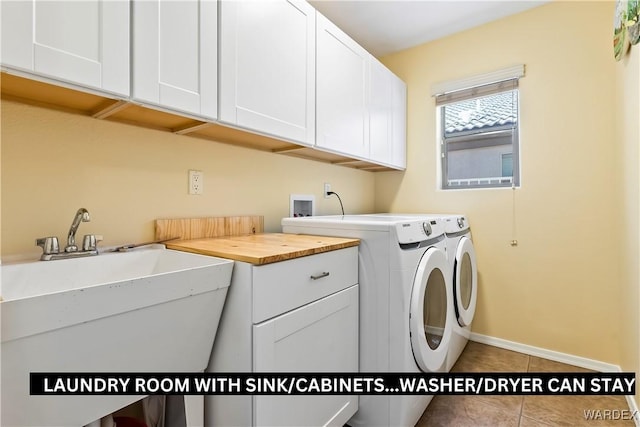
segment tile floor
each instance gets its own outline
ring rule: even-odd
[[[611,426],[617,427],[634,426],[633,420],[585,420],[584,410],[630,410],[624,396],[458,396],[435,396],[415,427],[427,427],[450,426],[456,427],[499,426],[511,427],[582,426],[592,427]],[[590,372],[585,369],[470,341],[451,372]]]

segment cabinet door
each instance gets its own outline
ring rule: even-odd
[[[133,98],[140,101],[201,117],[217,119],[217,0],[135,0],[133,10]]]
[[[221,53],[220,120],[231,124],[295,141],[307,145],[313,145],[315,137],[315,11],[307,2],[282,0],[272,1],[225,1],[221,3]]]
[[[370,160],[401,169],[406,169],[406,84],[396,76],[376,59],[371,57],[370,70],[369,126],[370,130],[369,141],[369,152]]]
[[[358,285],[349,288],[262,323],[254,326],[253,364],[255,372],[358,372]],[[256,395],[254,399],[254,425],[266,426],[287,425],[330,425],[343,426],[357,410],[358,397],[354,395],[314,395],[280,396]]]
[[[319,13],[317,13],[317,59],[316,78],[317,86],[316,121],[317,131],[316,142],[317,146],[335,152],[362,158],[368,158],[368,131],[367,91],[368,81],[367,77],[369,54],[360,46],[337,27]]]
[[[386,164],[391,163],[392,135],[393,130],[392,123],[392,80],[393,74],[382,64],[376,59],[372,57],[370,60],[370,76],[369,123],[370,134],[369,137],[369,156],[370,160]]]
[[[42,0],[38,1],[2,1],[2,65],[35,73],[47,77],[91,88],[100,89],[122,95],[129,96],[129,1],[118,0],[54,1]]]
[[[405,169],[407,164],[406,155],[407,90],[405,83],[375,58],[371,57],[369,72],[369,157],[372,161],[400,169]]]
[[[406,137],[407,115],[407,89],[406,85],[401,79],[392,74],[392,107],[391,111],[392,115],[392,137],[391,164],[401,169],[406,169]]]

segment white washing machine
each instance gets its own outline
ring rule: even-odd
[[[450,271],[450,266],[445,253],[446,243],[443,224],[439,218],[428,219],[388,215],[353,215],[349,216],[326,216],[287,218],[282,220],[283,232],[290,233],[352,237],[361,239],[359,250],[360,316],[359,359],[361,372],[445,372],[449,345],[455,321]],[[432,399],[431,395],[362,395],[359,400],[359,410],[347,423],[351,426],[414,426]]]
[[[467,344],[471,331],[471,324],[475,314],[478,290],[476,257],[468,221],[464,215],[447,215],[442,217],[444,224],[446,239],[447,253],[450,265],[451,282],[453,286],[453,308],[456,320],[453,326],[453,333],[447,358],[446,368],[447,372],[452,368]]]
[[[451,310],[454,315],[453,330],[451,341],[449,347],[446,365],[446,372],[450,371],[464,349],[469,339],[471,331],[471,324],[475,314],[477,298],[477,267],[475,251],[471,236],[471,232],[468,220],[465,215],[447,214],[404,214],[383,213],[367,215],[365,216],[377,216],[386,217],[399,216],[429,220],[436,218],[440,220],[444,227],[446,239],[446,251],[449,264],[449,269],[448,273],[453,294]]]

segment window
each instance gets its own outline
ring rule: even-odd
[[[502,154],[502,177],[512,177],[513,175],[513,162],[512,153],[508,153],[506,154]]]
[[[442,189],[508,187],[520,185],[519,168],[519,102],[518,77],[523,74],[517,74],[513,77],[486,84],[479,84],[469,87],[469,80],[482,80],[482,78],[466,80],[466,88],[443,91],[436,95],[436,104],[439,110],[440,124],[440,141],[442,181]],[[442,85],[454,87],[465,84],[461,81]],[[524,65],[515,69],[524,71]]]

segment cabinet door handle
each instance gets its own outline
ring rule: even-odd
[[[328,272],[322,272],[321,274],[317,275],[312,275],[309,277],[313,280],[317,280],[328,276],[331,274]]]

